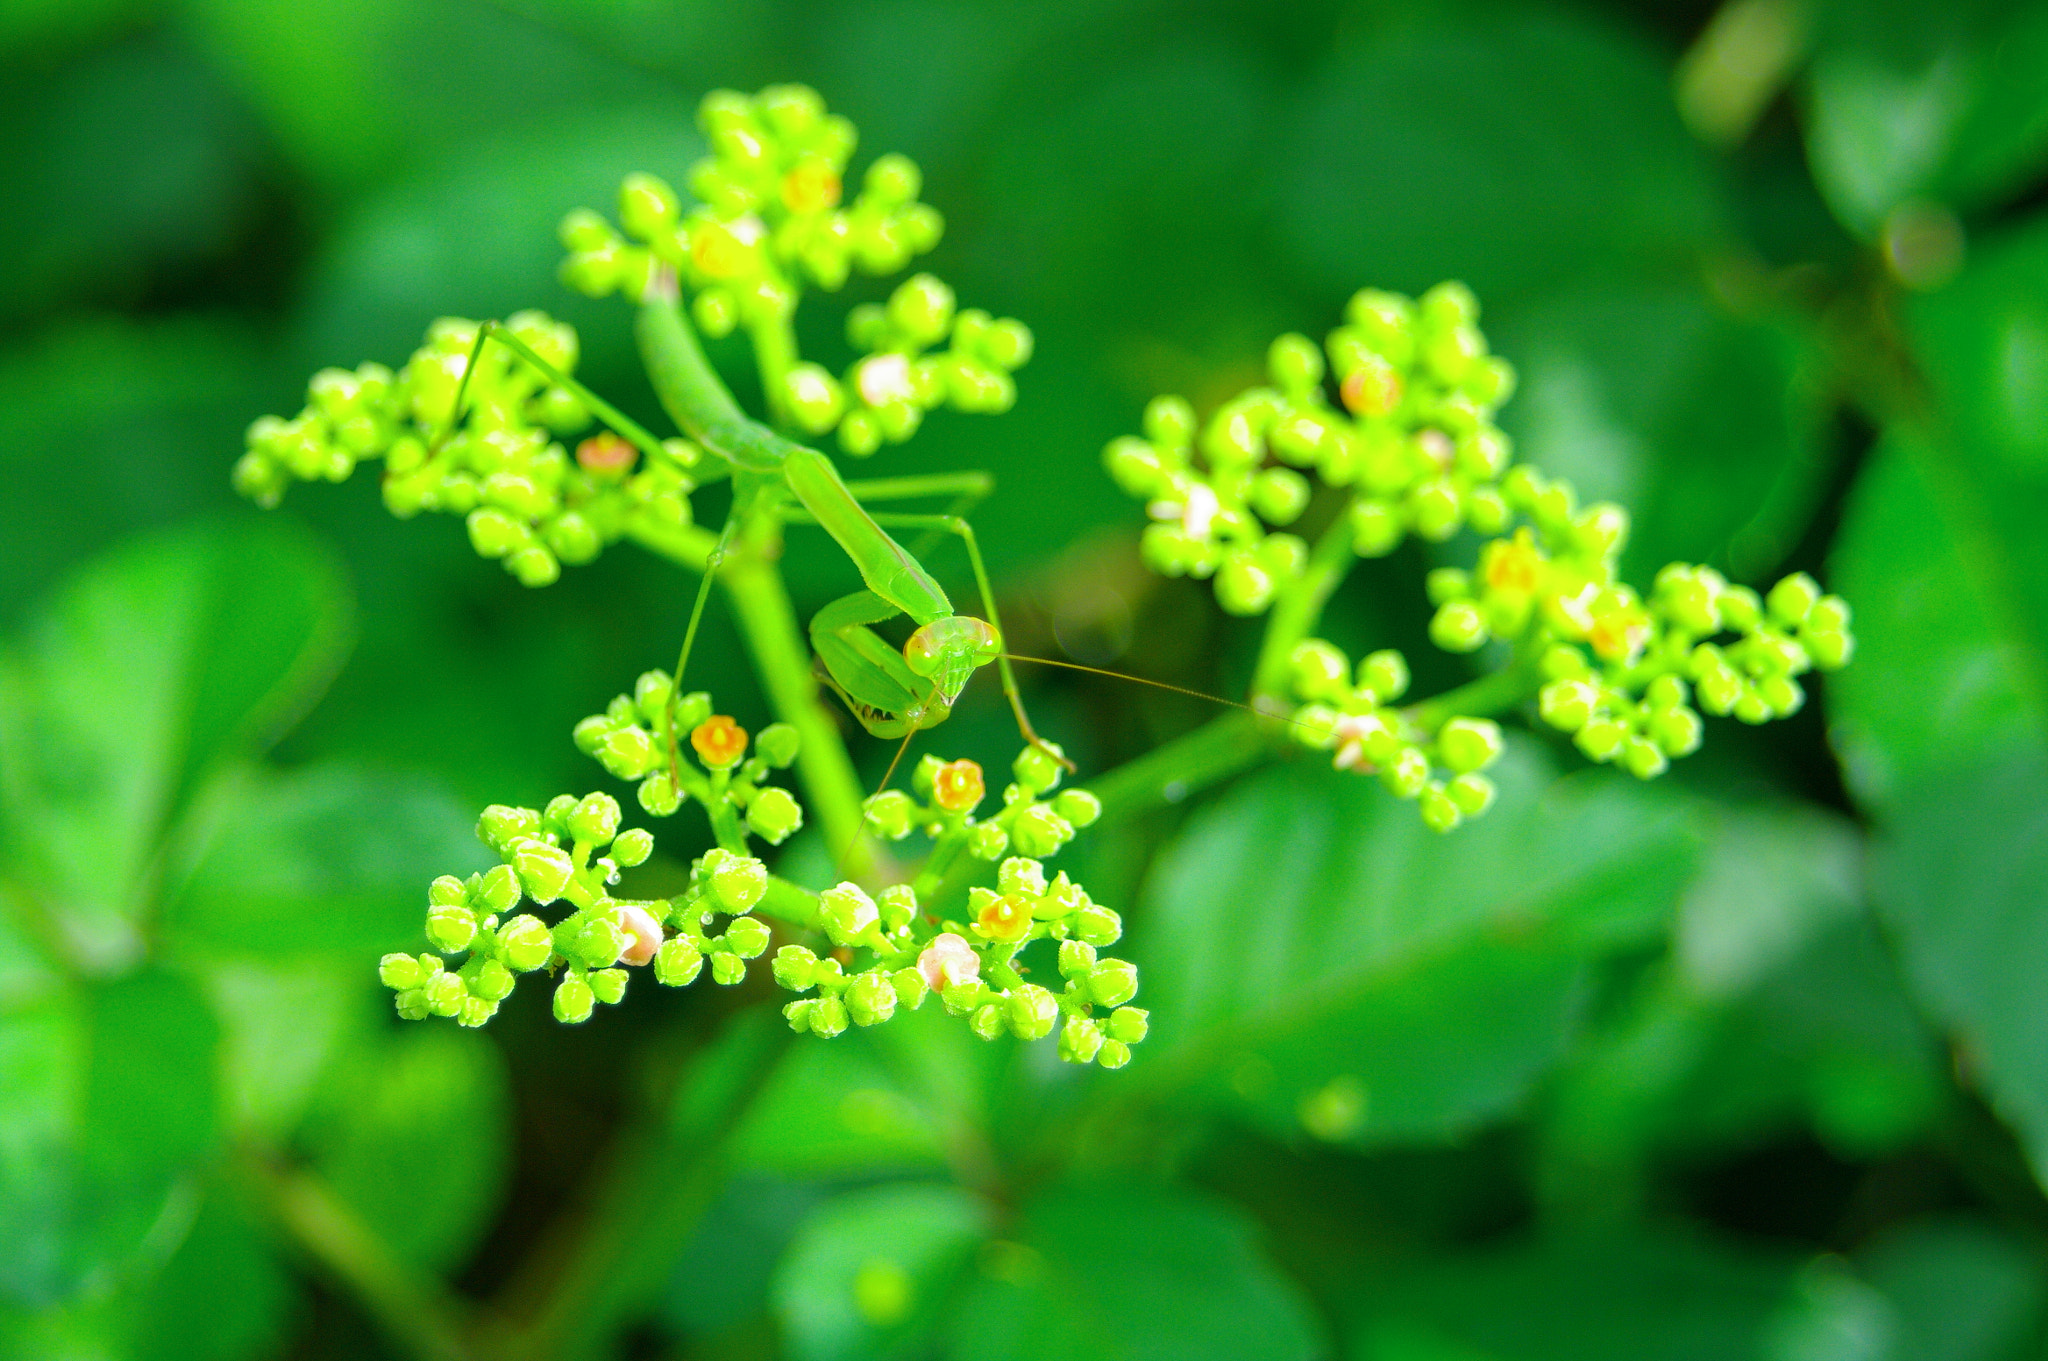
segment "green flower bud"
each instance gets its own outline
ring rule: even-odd
[[[480,1027],[488,1021],[497,1009],[497,1003],[476,996],[466,998],[456,1015],[457,1024],[470,1028]]]
[[[1463,820],[1461,811],[1442,786],[1432,782],[1425,787],[1418,797],[1418,811],[1425,825],[1439,833],[1446,833],[1454,829]]]
[[[505,963],[516,972],[529,972],[544,965],[553,953],[552,935],[544,922],[532,915],[520,915],[497,929],[497,941]]]
[[[639,779],[653,769],[660,757],[650,734],[636,724],[603,733],[592,753],[604,768],[617,778],[629,780]]]
[[[833,1038],[844,1032],[847,1027],[849,1019],[847,1008],[839,996],[826,996],[814,1000],[811,1005],[809,1021],[811,1033],[823,1038]]]
[[[1006,1011],[1002,1004],[991,1002],[976,1009],[969,1018],[969,1029],[981,1039],[992,1041],[1002,1035],[1006,1028]]]
[[[705,855],[702,863],[709,876],[711,889],[719,910],[735,914],[747,912],[759,902],[765,893],[768,877],[765,863],[753,857],[735,855],[716,850]]]
[[[505,561],[506,568],[523,584],[531,588],[545,587],[560,578],[560,563],[549,550],[538,545],[531,545],[512,554]]]
[[[1626,727],[1619,721],[1609,716],[1600,716],[1591,720],[1580,729],[1575,738],[1575,743],[1588,758],[1597,762],[1607,762],[1616,755],[1628,735]]]
[[[1738,632],[1751,632],[1761,623],[1762,605],[1756,593],[1746,587],[1732,586],[1722,591],[1716,602],[1723,626]]]
[[[1047,885],[1042,864],[1038,860],[1012,856],[999,866],[997,893],[1007,895],[1017,895],[1034,898],[1041,896],[1046,892]]]
[[[486,808],[480,817],[477,829],[479,839],[502,855],[516,841],[538,835],[541,823],[540,814],[534,810],[500,805],[493,805]]]
[[[869,934],[878,934],[879,912],[875,903],[858,886],[848,882],[843,882],[820,895],[820,925],[835,944],[846,948],[865,943]]]
[[[1121,920],[1119,914],[1110,909],[1091,902],[1074,914],[1073,923],[1074,934],[1082,941],[1098,947],[1113,944],[1121,937]]]
[[[1143,1041],[1149,1033],[1149,1011],[1130,1007],[1122,1007],[1113,1012],[1107,1020],[1105,1027],[1108,1037],[1126,1046],[1134,1045]]]
[[[1357,675],[1358,687],[1371,693],[1381,704],[1399,699],[1408,689],[1410,682],[1409,668],[1402,653],[1391,649],[1385,649],[1369,654],[1359,664]]]
[[[1271,345],[1268,356],[1268,368],[1276,387],[1291,394],[1303,393],[1318,386],[1322,381],[1325,372],[1323,357],[1317,346],[1305,336],[1289,333],[1278,337]]]
[[[889,976],[901,1006],[908,1010],[917,1010],[926,998],[929,988],[927,981],[917,967],[907,967],[896,971]]]
[[[730,921],[723,940],[730,951],[743,959],[753,959],[764,953],[770,941],[770,928],[757,917],[743,916]]]
[[[1425,578],[1425,594],[1431,603],[1439,605],[1452,600],[1469,599],[1472,595],[1470,574],[1459,568],[1437,568],[1430,571]]]
[[[1441,606],[1432,618],[1429,628],[1432,641],[1446,651],[1463,653],[1477,650],[1487,639],[1487,628],[1483,615],[1476,605],[1468,601],[1451,601]]]
[[[968,848],[971,855],[985,861],[994,861],[1002,857],[1009,849],[1009,835],[998,823],[978,823],[969,831]]]
[[[1311,491],[1308,481],[1302,475],[1288,468],[1270,468],[1261,472],[1254,480],[1251,495],[1252,506],[1268,524],[1287,525],[1296,520],[1307,506]]]
[[[1466,498],[1466,519],[1471,528],[1477,533],[1490,536],[1500,534],[1506,529],[1510,514],[1505,500],[1497,489],[1491,486],[1482,485],[1473,489]]]
[[[428,898],[430,907],[461,905],[467,902],[467,886],[461,878],[451,875],[443,875],[435,879],[429,886]]]
[[[858,974],[841,995],[850,1018],[856,1025],[867,1027],[886,1022],[892,1017],[898,1002],[898,996],[890,981],[880,972],[871,970]]]
[[[478,957],[471,960],[462,971],[472,996],[493,1003],[501,1001],[511,993],[515,984],[513,974],[498,960]]]
[[[620,188],[619,215],[621,224],[629,234],[645,242],[653,243],[666,237],[675,227],[679,212],[679,203],[675,192],[667,183],[652,175],[636,173],[627,175]]]
[[[1138,971],[1134,964],[1120,959],[1101,959],[1087,976],[1088,997],[1097,1005],[1116,1007],[1128,1002],[1135,995],[1138,985]]]
[[[773,977],[778,985],[791,992],[805,992],[814,985],[818,956],[803,945],[783,945],[777,952],[771,966]]]
[[[649,774],[638,786],[637,798],[642,808],[652,816],[665,817],[673,814],[681,806],[682,794],[669,771],[663,770]]]
[[[557,948],[559,952],[591,969],[608,967],[616,962],[628,943],[629,937],[619,925],[604,917],[593,916],[585,918],[572,917],[557,925]]]
[[[1484,769],[1498,758],[1503,748],[1501,729],[1489,720],[1458,718],[1447,721],[1438,734],[1437,745],[1443,765],[1454,773],[1464,773]]]
[[[1806,627],[1812,631],[1830,633],[1847,633],[1851,622],[1851,610],[1847,603],[1837,596],[1826,595],[1817,600],[1805,618]]]
[[[792,367],[784,379],[783,398],[791,416],[799,427],[812,436],[830,431],[839,421],[845,409],[845,393],[838,381],[823,367],[813,363],[802,363]]]
[[[427,937],[437,950],[452,952],[466,949],[475,937],[477,926],[476,918],[468,908],[459,906],[437,906],[429,911],[426,926]]]
[[[727,951],[716,951],[709,956],[712,976],[715,983],[725,986],[734,986],[744,981],[746,970],[745,961],[735,954]]]
[[[625,969],[607,968],[587,975],[589,986],[597,1001],[610,1005],[616,1005],[623,999],[628,979]]]
[[[697,944],[685,934],[668,938],[657,951],[653,962],[656,980],[666,986],[686,986],[697,978],[702,968],[703,956]]]
[[[396,1009],[401,1018],[407,1020],[420,1020],[431,1014],[428,1004],[426,990],[420,986],[398,992],[394,999]]]
[[[1623,740],[1620,750],[1620,763],[1640,779],[1651,779],[1663,773],[1668,767],[1668,760],[1664,753],[1654,741],[1640,735],[1630,735]]]
[[[1064,978],[1072,979],[1084,977],[1093,970],[1097,962],[1096,947],[1085,940],[1070,939],[1060,942],[1057,958],[1059,972]]]
[[[1196,415],[1191,405],[1182,397],[1161,395],[1148,402],[1143,417],[1143,427],[1148,438],[1160,447],[1175,450],[1184,450],[1192,444],[1197,425]]]
[[[526,895],[537,904],[545,906],[560,897],[574,870],[570,855],[560,848],[529,836],[513,846],[511,864],[520,881]]]
[[[1404,799],[1415,798],[1421,793],[1427,782],[1430,768],[1428,759],[1420,749],[1412,746],[1403,746],[1391,761],[1381,767],[1380,776],[1383,785],[1397,797]]]
[[[1689,707],[1673,707],[1654,711],[1651,715],[1647,727],[1648,734],[1666,756],[1674,759],[1689,755],[1698,749],[1703,739],[1703,723],[1699,715]]]
[[[1088,827],[1098,820],[1102,811],[1101,802],[1094,794],[1082,789],[1069,789],[1056,795],[1052,802],[1052,807],[1059,817],[1076,828]]]
[[[1848,633],[1815,631],[1810,621],[1807,629],[1802,632],[1801,641],[1813,665],[1819,669],[1829,671],[1836,670],[1847,664],[1853,654],[1854,640]]]
[[[618,803],[610,795],[595,791],[577,802],[564,819],[565,828],[575,840],[600,846],[607,845],[617,833],[621,812]]]
[[[1717,715],[1728,715],[1747,692],[1740,676],[1724,665],[1695,674],[1695,682],[1701,706],[1709,713]]]
[[[458,974],[447,972],[442,972],[434,975],[423,988],[427,1010],[431,1014],[444,1017],[452,1017],[457,1015],[468,996],[467,990]]]
[[[1057,757],[1064,754],[1056,744],[1047,743],[1044,748],[1035,744],[1026,747],[1013,761],[1013,773],[1018,784],[1029,793],[1038,794],[1055,788],[1059,783],[1063,769]]]
[[[876,836],[890,840],[901,840],[911,832],[914,810],[914,804],[908,795],[899,790],[886,790],[868,797],[863,803],[864,821],[869,831]]]
[[[1084,1064],[1093,1061],[1103,1046],[1104,1038],[1100,1025],[1087,1018],[1074,1016],[1068,1018],[1061,1030],[1058,1046],[1059,1057],[1064,1061]]]
[[[1463,520],[1463,499],[1456,485],[1448,479],[1438,478],[1420,485],[1411,492],[1407,504],[1408,513],[1417,533],[1432,541],[1443,541],[1456,533]]]
[[[1010,1033],[1023,1040],[1037,1040],[1050,1035],[1060,1014],[1057,999],[1045,988],[1030,984],[1025,984],[1011,993],[1004,1004],[1005,1018]]]
[[[1238,551],[1227,556],[1215,579],[1215,592],[1219,603],[1228,612],[1243,616],[1258,614],[1270,605],[1278,585],[1273,576],[1253,553]]]
[[[555,1019],[566,1024],[579,1024],[588,1019],[594,1006],[595,996],[593,989],[584,979],[572,973],[565,976],[557,986],[553,995],[552,1008]]]
[[[1803,572],[1786,576],[1772,588],[1766,601],[1768,612],[1773,620],[1787,628],[1795,627],[1804,622],[1821,598],[1820,588],[1813,578]]]
[[[477,911],[484,915],[502,914],[518,904],[521,896],[518,878],[510,866],[501,864],[483,874],[472,891],[468,894],[469,900]]]
[[[1011,836],[1017,850],[1027,857],[1041,859],[1052,855],[1074,837],[1074,828],[1049,805],[1035,804],[1018,815],[1011,827]]]
[[[1774,675],[1765,678],[1757,684],[1757,693],[1770,710],[1773,716],[1780,718],[1789,717],[1803,706],[1804,694],[1796,681],[1785,675]]]
[[[427,976],[417,961],[411,954],[393,953],[382,957],[379,964],[379,977],[383,985],[397,991],[403,991],[419,988]]]
[[[755,753],[771,767],[781,769],[791,765],[799,752],[800,740],[798,730],[790,724],[778,722],[763,728],[755,738]]]
[[[634,828],[619,833],[611,844],[611,857],[622,867],[633,867],[644,863],[650,856],[654,847],[653,835],[644,829]]]
[[[794,1033],[803,1034],[810,1030],[811,1018],[817,1004],[816,999],[802,999],[787,1004],[782,1008],[782,1012]]]
[[[1290,654],[1290,663],[1295,691],[1305,699],[1334,699],[1342,697],[1349,688],[1350,666],[1343,652],[1324,640],[1309,638],[1297,643]]]
[[[760,788],[746,809],[746,823],[750,830],[773,845],[779,845],[803,825],[803,813],[794,796],[782,787],[767,786]]]
[[[1466,817],[1478,817],[1489,808],[1495,796],[1495,785],[1484,776],[1476,773],[1467,773],[1456,777],[1445,786],[1445,793],[1455,807]]]

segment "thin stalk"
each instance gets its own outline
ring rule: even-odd
[[[1405,716],[1424,732],[1433,733],[1452,717],[1484,717],[1499,714],[1532,697],[1540,688],[1542,679],[1536,651],[1521,642],[1508,664],[1501,669],[1405,708]]]
[[[794,334],[787,318],[777,318],[750,325],[748,329],[772,423],[779,428],[792,429],[794,425],[787,398],[787,378],[799,359]]]
[[[1105,818],[1124,817],[1181,800],[1258,764],[1274,750],[1257,714],[1232,710],[1097,779],[1088,780],[1086,788],[1102,801]]]
[[[1319,539],[1301,576],[1283,587],[1271,613],[1255,671],[1253,687],[1254,699],[1285,695],[1291,651],[1318,624],[1322,610],[1355,561],[1349,517],[1340,513]]]

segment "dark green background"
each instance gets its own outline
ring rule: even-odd
[[[2048,1346],[2048,177],[2048,10],[2026,3],[1510,4],[665,3],[661,0],[13,0],[0,11],[0,633],[0,1355],[209,1358],[545,1355],[680,1357],[1355,1358],[1359,1361],[2015,1361]],[[622,314],[555,283],[554,222],[640,168],[682,181],[703,90],[809,81],[880,150],[912,155],[949,230],[930,263],[969,303],[1027,320],[1039,345],[1008,417],[941,416],[873,471],[990,468],[1000,490],[977,518],[1020,640],[1210,690],[1239,688],[1257,633],[1223,619],[1201,587],[1147,580],[1098,453],[1161,390],[1212,403],[1253,380],[1273,334],[1329,328],[1352,289],[1466,279],[1524,383],[1504,417],[1522,455],[1636,512],[1626,569],[1639,586],[1675,557],[1757,584],[1805,568],[1855,604],[1861,652],[1796,720],[1757,731],[1713,723],[1706,750],[1647,788],[1537,734],[1514,744],[1493,814],[1441,841],[1374,787],[1296,761],[1072,850],[1096,896],[1125,910],[1156,1031],[1126,1072],[1080,1074],[919,1014],[873,1034],[779,1049],[764,988],[639,994],[580,1029],[555,1028],[531,987],[483,1034],[394,1021],[375,956],[416,944],[423,882],[477,864],[473,810],[599,785],[568,727],[674,650],[691,580],[627,547],[537,593],[472,555],[454,520],[391,521],[369,480],[296,490],[268,517],[233,501],[226,475],[253,416],[295,410],[316,367],[403,359],[432,317],[544,307],[582,330],[586,380],[651,419]],[[1033,681],[1034,713],[1096,772],[1204,719],[1200,705],[1101,682]],[[1466,674],[1426,642],[1421,553],[1358,571],[1327,625],[1348,649],[1400,645],[1430,688]],[[1760,68],[1736,38],[1789,18],[1799,35],[1751,121],[1717,136],[1673,92],[1727,93]],[[750,725],[766,712],[717,609],[698,679]],[[934,742],[996,764],[1014,739],[982,694]],[[848,589],[845,562],[799,541],[788,565],[800,608]],[[864,1319],[855,1282],[879,1262],[910,1287],[893,1323]],[[806,349],[836,365],[843,299],[811,300]],[[729,1139],[707,1114],[723,1086],[767,1075]],[[664,830],[670,869],[697,847]]]

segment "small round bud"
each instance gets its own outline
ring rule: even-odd
[[[1648,735],[1667,756],[1674,759],[1689,755],[1698,749],[1703,739],[1703,723],[1698,713],[1687,707],[1671,707],[1656,711],[1650,717],[1647,729]]]
[[[1105,1038],[1097,1053],[1096,1062],[1106,1070],[1117,1070],[1127,1065],[1132,1057],[1129,1046],[1117,1040]]]
[[[914,966],[895,971],[890,977],[892,985],[896,992],[899,1003],[905,1009],[914,1011],[921,1007],[929,992],[929,988],[920,969]]]
[[[809,1016],[811,1033],[823,1038],[833,1038],[845,1031],[849,1020],[847,1008],[839,996],[825,996],[814,1001]]]
[[[1802,572],[1786,576],[1774,586],[1767,597],[1766,605],[1771,618],[1787,628],[1795,627],[1805,621],[1821,597],[1820,588],[1810,575]]]
[[[652,175],[636,172],[627,176],[621,186],[619,202],[620,223],[629,234],[643,241],[652,243],[666,236],[675,226],[679,212],[679,203],[675,191],[665,182]]]
[[[1020,857],[1013,857],[1004,861],[998,870],[998,893],[1036,899],[1047,892],[1047,884],[1042,863],[1036,860]]]
[[[1011,836],[1017,850],[1025,856],[1040,859],[1053,855],[1073,837],[1074,829],[1049,805],[1035,804],[1018,815],[1011,827]]]
[[[428,899],[430,907],[465,904],[467,898],[467,886],[461,878],[451,875],[444,875],[435,879],[429,886]]]
[[[729,769],[738,763],[747,748],[747,734],[730,716],[712,715],[694,727],[690,733],[690,743],[708,769],[716,770]]]
[[[866,937],[877,932],[880,912],[872,899],[854,883],[843,882],[820,895],[820,924],[834,944],[849,948],[866,942]]]
[[[518,877],[526,895],[539,905],[546,905],[560,897],[575,868],[569,854],[557,846],[529,837],[512,848],[511,865]]]
[[[477,929],[477,917],[465,906],[438,906],[431,909],[427,917],[426,936],[438,951],[451,952],[466,949],[475,937]]]
[[[1063,754],[1057,744],[1046,743],[1027,746],[1013,762],[1013,772],[1018,785],[1028,792],[1036,794],[1055,788],[1060,780],[1063,768],[1059,759]]]
[[[1454,773],[1460,774],[1484,769],[1499,757],[1504,746],[1499,726],[1485,719],[1456,718],[1446,722],[1437,737],[1438,750],[1443,765]]]
[[[1068,1062],[1085,1063],[1093,1061],[1103,1045],[1104,1037],[1098,1024],[1084,1017],[1074,1016],[1068,1018],[1061,1030],[1058,1048],[1060,1058]]]
[[[1092,902],[1077,911],[1073,919],[1074,935],[1082,941],[1095,946],[1106,946],[1114,943],[1121,937],[1121,920],[1119,914],[1108,908]]]
[[[1409,668],[1402,653],[1391,649],[1384,649],[1370,654],[1360,662],[1357,674],[1358,688],[1369,691],[1382,704],[1399,699],[1408,689],[1410,682]]]
[[[910,833],[915,806],[909,796],[900,790],[886,790],[870,796],[863,803],[864,822],[870,832],[879,837],[890,840],[901,840]]]
[[[1006,1028],[1006,1010],[1000,1003],[990,1002],[975,1009],[969,1018],[969,1030],[982,1039],[992,1041],[1002,1035]]]
[[[471,897],[474,907],[484,915],[502,914],[517,905],[521,896],[518,878],[510,866],[501,864],[486,872],[479,881]]]
[[[652,816],[665,817],[674,814],[681,805],[682,794],[669,771],[662,770],[651,773],[639,784],[636,796],[641,808]]]
[[[1215,580],[1215,590],[1218,602],[1228,612],[1243,616],[1258,614],[1270,605],[1278,586],[1274,577],[1253,553],[1235,552],[1227,557]]]
[[[407,1020],[420,1020],[431,1014],[427,1000],[426,990],[420,986],[398,992],[394,999],[396,1009],[401,1018]]]
[[[856,1025],[867,1027],[886,1022],[892,1017],[899,1000],[895,988],[884,974],[872,970],[858,974],[841,995],[850,1018]]]
[[[787,990],[794,992],[808,991],[814,984],[816,971],[819,961],[815,953],[804,946],[792,944],[781,946],[771,964],[772,974],[777,984]]]
[[[1486,640],[1488,631],[1483,615],[1477,606],[1469,601],[1451,601],[1441,606],[1432,618],[1429,628],[1432,641],[1446,651],[1463,653],[1477,650]]]
[[[1496,793],[1494,784],[1484,776],[1476,773],[1467,773],[1453,778],[1445,787],[1445,794],[1465,817],[1478,817],[1490,807]]]
[[[1581,727],[1575,738],[1575,743],[1588,758],[1598,762],[1610,761],[1617,754],[1629,733],[1620,721],[1608,716],[1600,716],[1594,718]]]
[[[480,817],[476,834],[484,843],[502,854],[517,840],[536,836],[540,829],[540,814],[530,809],[493,805],[486,808]]]
[[[1353,537],[1353,549],[1361,557],[1373,558],[1385,556],[1400,543],[1405,530],[1398,512],[1386,502],[1370,498],[1362,498],[1352,503],[1349,513]]]
[[[1268,368],[1275,385],[1289,394],[1302,393],[1319,385],[1324,377],[1324,363],[1322,354],[1316,345],[1305,336],[1289,333],[1276,338],[1269,349]]]
[[[711,891],[719,910],[735,914],[744,913],[752,909],[765,894],[768,878],[766,865],[755,857],[734,855],[721,851],[708,852],[703,863],[709,874]]]
[[[600,846],[607,845],[617,833],[621,812],[617,801],[606,793],[594,792],[580,799],[564,819],[564,825],[569,834],[578,841]]]
[[[744,981],[746,970],[745,961],[739,956],[728,951],[717,951],[709,956],[713,981],[721,986],[735,986]]]
[[[702,966],[702,952],[692,939],[684,935],[677,935],[666,940],[654,954],[654,970],[657,981],[668,986],[686,986],[697,978]]]
[[[1428,780],[1429,761],[1420,749],[1412,746],[1402,746],[1392,760],[1381,768],[1380,777],[1384,786],[1397,797],[1404,799],[1415,798],[1421,793]]]
[[[1099,961],[1087,976],[1087,989],[1090,999],[1097,1005],[1116,1007],[1128,1002],[1136,993],[1138,985],[1138,972],[1135,965],[1127,961],[1116,959],[1104,959]]]
[[[1721,621],[1725,627],[1738,632],[1751,632],[1761,623],[1762,605],[1756,593],[1746,587],[1734,586],[1722,591],[1716,602]]]
[[[1083,978],[1094,969],[1097,962],[1097,952],[1093,945],[1084,940],[1070,939],[1060,942],[1057,958],[1057,967],[1062,976],[1069,979]]]
[[[724,943],[730,952],[744,959],[756,958],[765,952],[771,938],[770,928],[759,919],[751,916],[735,918],[728,926],[724,938]]]
[[[1113,1012],[1107,1020],[1105,1028],[1109,1037],[1125,1045],[1134,1045],[1143,1041],[1149,1033],[1149,1012],[1143,1009],[1123,1007]]]
[[[1656,743],[1648,738],[1638,735],[1630,735],[1623,740],[1619,755],[1621,764],[1640,779],[1649,779],[1661,774],[1668,768],[1668,759]]]
[[[1310,484],[1301,474],[1286,468],[1270,468],[1261,472],[1254,480],[1251,495],[1252,506],[1268,524],[1285,525],[1293,523],[1306,508],[1311,492]]]
[[[653,835],[644,829],[634,828],[619,833],[610,846],[611,857],[622,867],[633,867],[644,863],[652,853],[654,846]]]
[[[552,1005],[553,1014],[558,1021],[567,1024],[579,1024],[588,1019],[595,1003],[595,995],[591,986],[582,978],[573,973],[564,977],[554,991]]]
[[[588,975],[588,982],[596,1000],[609,1005],[616,1005],[623,999],[629,977],[623,969],[607,968]]]
[[[415,957],[402,953],[392,953],[382,957],[379,964],[379,977],[384,986],[401,992],[419,987],[427,976]]]
[[[660,758],[650,734],[636,724],[602,734],[593,753],[608,772],[621,779],[637,779],[650,772]]]
[[[1005,1019],[1011,1033],[1022,1040],[1038,1040],[1050,1035],[1059,1016],[1058,1000],[1045,988],[1030,984],[1024,984],[1012,992],[1004,1003]]]
[[[1446,833],[1456,828],[1462,820],[1462,812],[1439,784],[1431,783],[1424,788],[1418,797],[1418,811],[1425,825],[1439,833]]]
[[[1103,808],[1100,800],[1090,792],[1082,789],[1069,789],[1056,795],[1051,803],[1056,813],[1075,828],[1086,828],[1099,819]]]
[[[1349,689],[1350,664],[1342,651],[1322,639],[1308,638],[1296,644],[1290,655],[1290,665],[1295,691],[1305,699],[1338,699]]]
[[[760,788],[746,808],[746,823],[750,830],[773,845],[779,845],[803,825],[803,816],[801,808],[792,794],[783,788],[768,786]]]
[[[544,922],[532,915],[521,915],[499,927],[496,934],[499,948],[505,963],[516,972],[529,972],[544,965],[553,953],[552,936]]]
[[[1455,483],[1445,478],[1438,478],[1422,484],[1412,491],[1407,502],[1408,513],[1417,533],[1432,541],[1442,541],[1452,536],[1461,525],[1463,517],[1463,499]]]
[[[787,768],[798,755],[800,740],[798,730],[790,724],[778,722],[764,727],[755,739],[756,755],[774,769]]]

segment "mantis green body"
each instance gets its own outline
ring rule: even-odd
[[[658,281],[641,304],[636,336],[659,400],[686,435],[732,467],[735,489],[732,515],[705,578],[707,587],[735,524],[771,497],[786,496],[796,504],[788,517],[815,523],[830,535],[858,569],[867,588],[830,603],[814,617],[809,630],[820,676],[867,731],[882,737],[900,737],[943,721],[975,670],[994,661],[1024,738],[1058,756],[1032,729],[1006,658],[995,604],[972,528],[954,515],[872,515],[823,453],[796,443],[747,417],[712,371],[668,281]],[[882,527],[882,518],[895,525],[958,534],[968,551],[988,619],[960,615],[926,568]],[[559,372],[501,326],[486,322],[475,346],[493,336],[587,404],[602,420],[653,460],[669,457],[652,435],[574,380]],[[899,651],[875,632],[874,625],[905,615],[918,627]],[[889,489],[899,495],[945,490],[941,482],[904,481]]]

